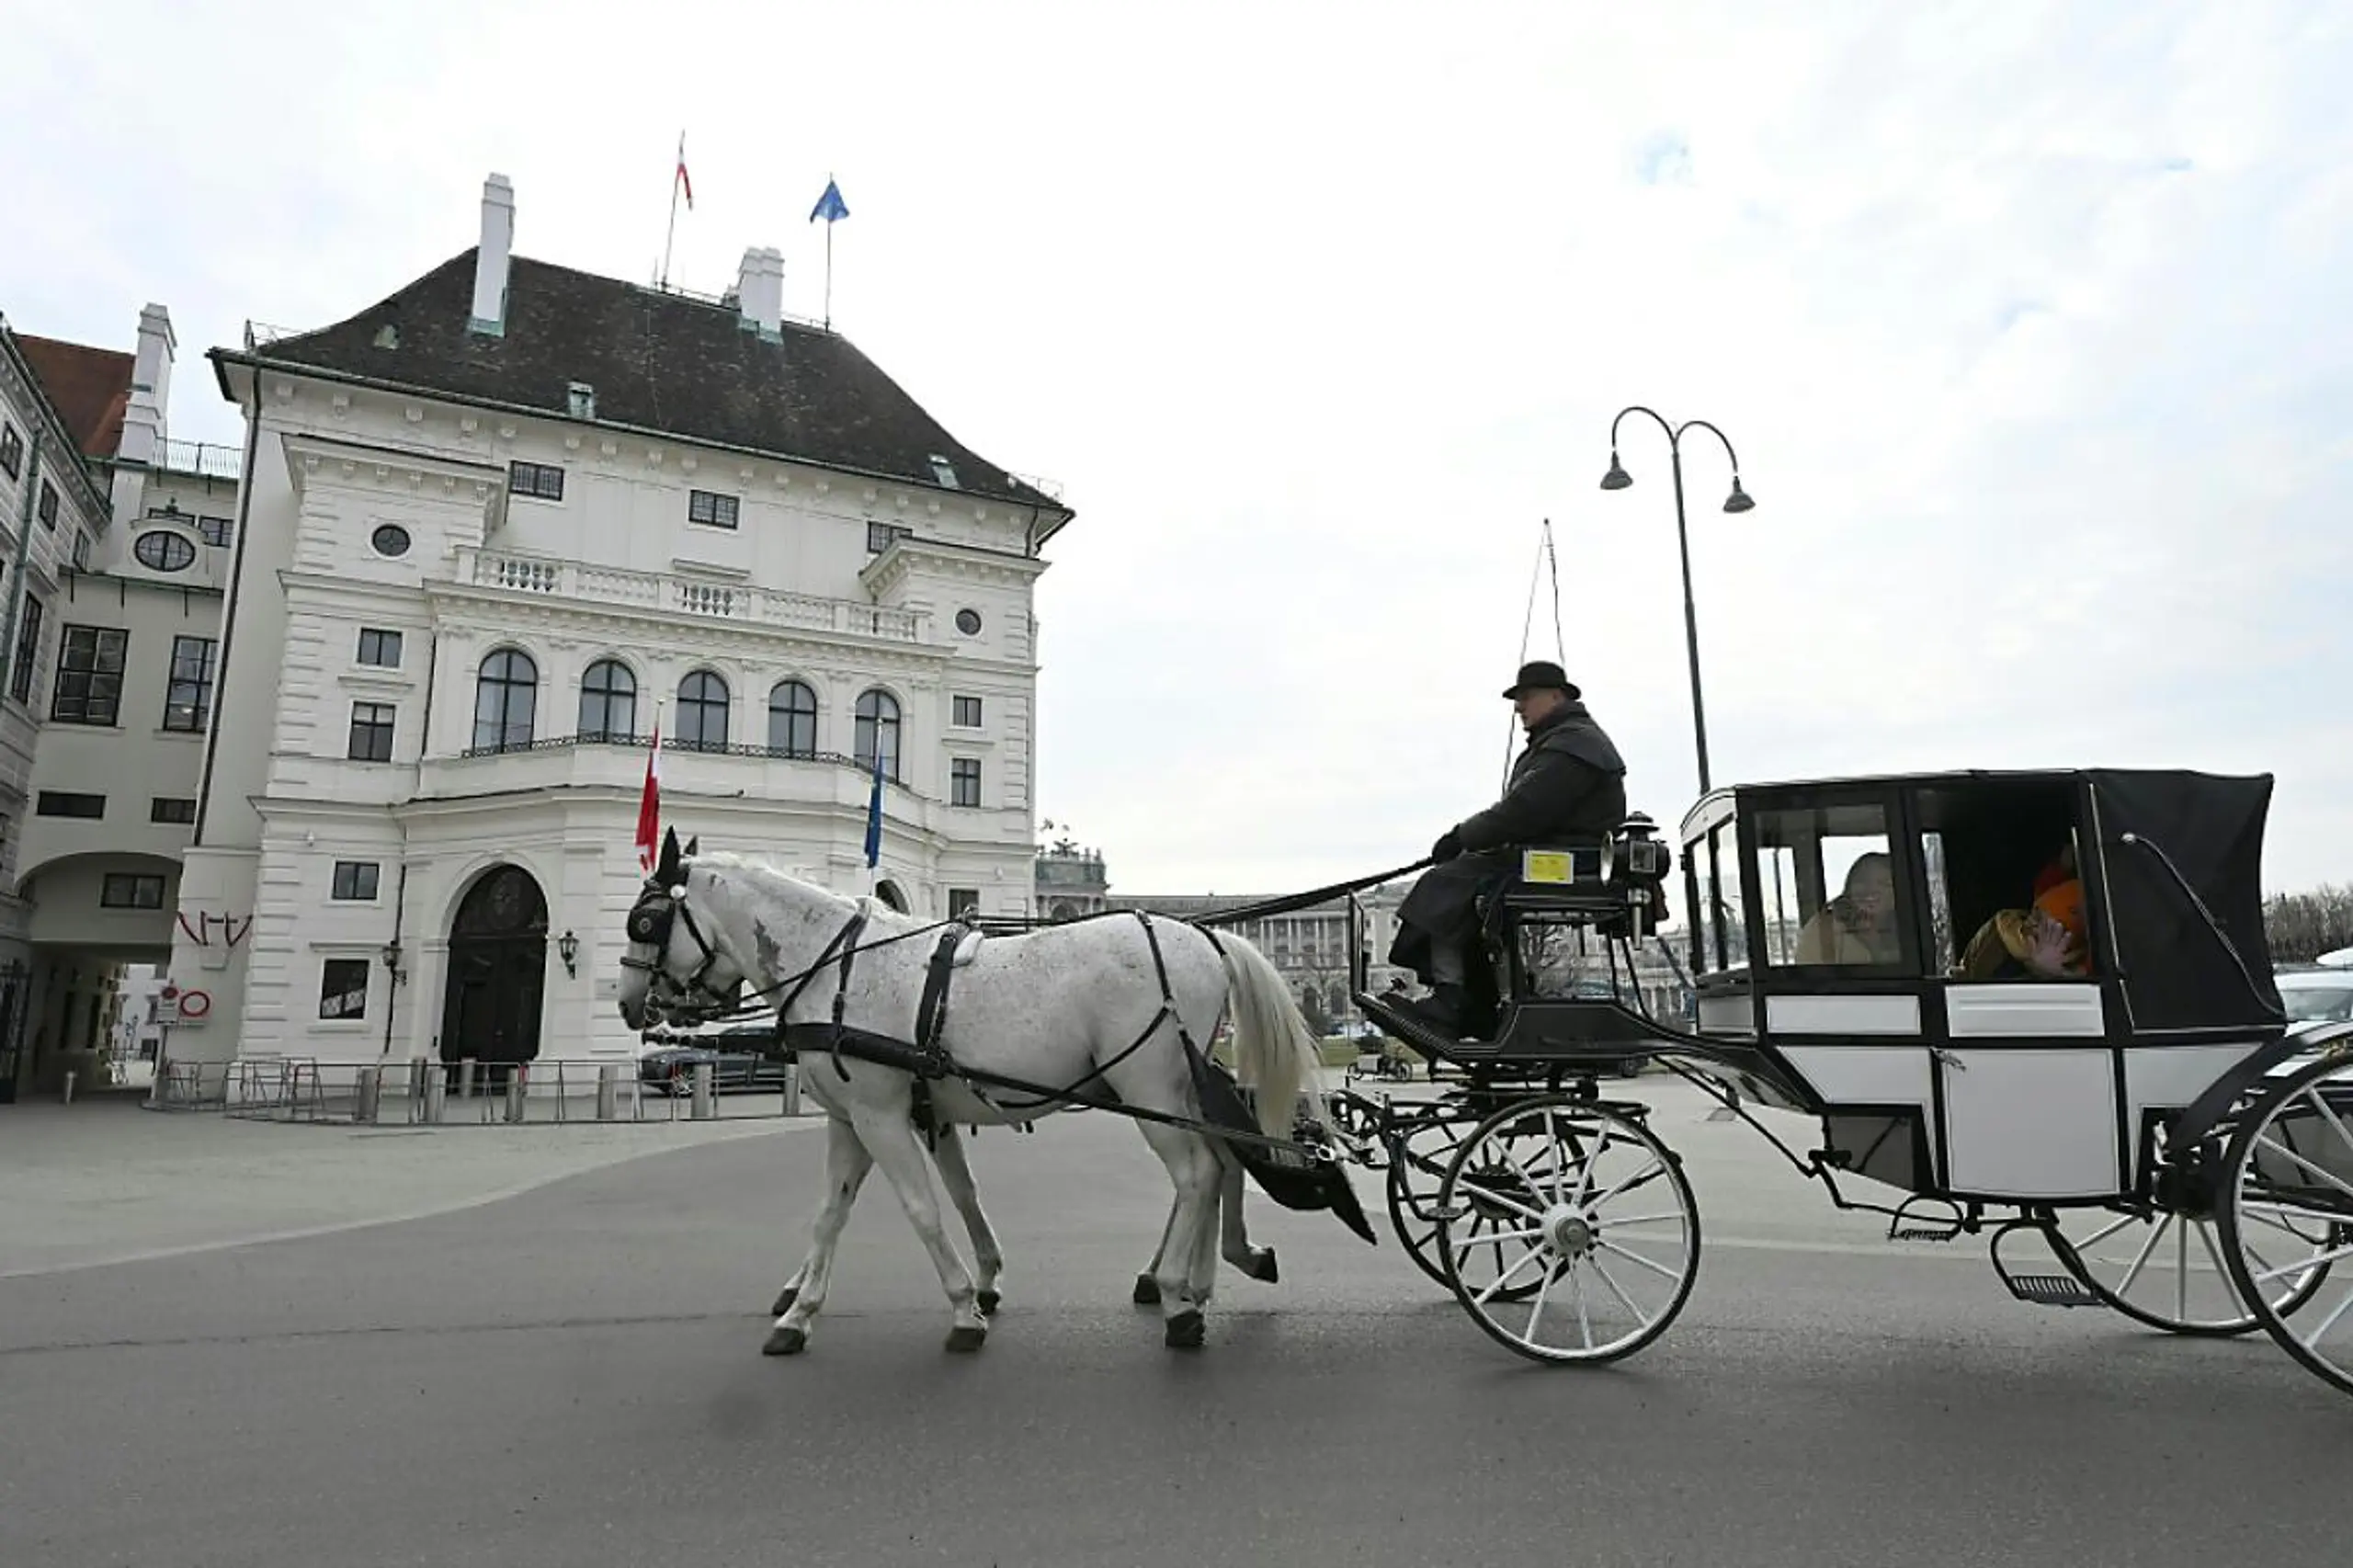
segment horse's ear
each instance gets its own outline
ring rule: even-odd
[[[656,880],[665,883],[676,882],[679,876],[680,846],[674,827],[665,830],[660,858],[656,869]]]
[[[688,840],[685,847],[685,855],[690,858],[694,856],[699,852],[699,839],[698,835]]]

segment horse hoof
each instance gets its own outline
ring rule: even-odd
[[[1162,1301],[1156,1279],[1151,1274],[1140,1274],[1135,1280],[1131,1300],[1136,1305],[1156,1305]]]
[[[1173,1315],[1165,1323],[1165,1346],[1173,1348],[1201,1348],[1205,1342],[1205,1322],[1202,1312],[1188,1310]]]
[[[787,1287],[782,1291],[772,1305],[769,1315],[773,1317],[781,1317],[790,1310],[797,1299],[798,1292],[796,1288]]]
[[[804,1350],[807,1339],[806,1331],[800,1328],[780,1326],[772,1330],[762,1347],[762,1354],[766,1356],[784,1356],[799,1354]]]
[[[1271,1284],[1279,1281],[1279,1270],[1275,1250],[1270,1246],[1253,1249],[1250,1261],[1245,1271],[1251,1278]]]
[[[1001,1302],[1001,1294],[994,1290],[983,1290],[977,1292],[976,1302],[978,1311],[985,1317],[995,1315]]]
[[[986,1328],[963,1325],[953,1327],[946,1342],[946,1350],[954,1353],[966,1353],[976,1352],[982,1348],[986,1336]]]

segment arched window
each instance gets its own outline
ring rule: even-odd
[[[688,674],[679,685],[676,741],[682,747],[721,749],[728,744],[730,695],[725,680],[712,671],[699,670]]]
[[[871,770],[878,754],[883,759],[882,773],[896,782],[900,778],[900,709],[893,696],[878,688],[868,690],[858,699],[855,712],[854,756],[861,767]]]
[[[533,741],[537,679],[536,665],[527,653],[516,649],[500,649],[488,655],[481,665],[478,676],[473,749],[501,751],[528,747]]]
[[[768,746],[772,750],[795,756],[813,756],[816,751],[817,700],[814,692],[806,683],[790,678],[773,687],[768,702]]]
[[[592,664],[583,675],[577,735],[584,742],[634,739],[636,681],[628,666],[609,657]]]

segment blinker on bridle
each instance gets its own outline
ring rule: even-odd
[[[653,947],[657,957],[640,960],[624,952],[619,960],[622,967],[644,971],[654,980],[669,978],[663,964],[675,921],[683,917],[688,934],[701,956],[694,971],[682,981],[673,982],[722,1011],[733,1007],[734,998],[710,986],[706,978],[720,960],[716,949],[702,932],[686,899],[687,882],[681,861],[682,854],[674,828],[666,832],[659,864],[626,918],[625,930],[631,943]],[[699,837],[686,845],[683,854],[690,857],[699,846]]]

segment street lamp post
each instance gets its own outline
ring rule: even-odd
[[[1600,483],[1604,490],[1623,490],[1633,483],[1620,463],[1618,449],[1618,426],[1630,413],[1646,415],[1659,426],[1669,440],[1676,508],[1699,791],[1704,796],[1711,787],[1701,684],[1679,444],[1684,432],[1695,426],[1708,430],[1723,445],[1733,470],[1732,490],[1722,509],[1730,514],[1745,513],[1756,505],[1742,486],[1737,458],[1731,443],[1720,429],[1706,420],[1694,420],[1674,426],[1651,408],[1632,404],[1620,412],[1612,423],[1610,468]]]

